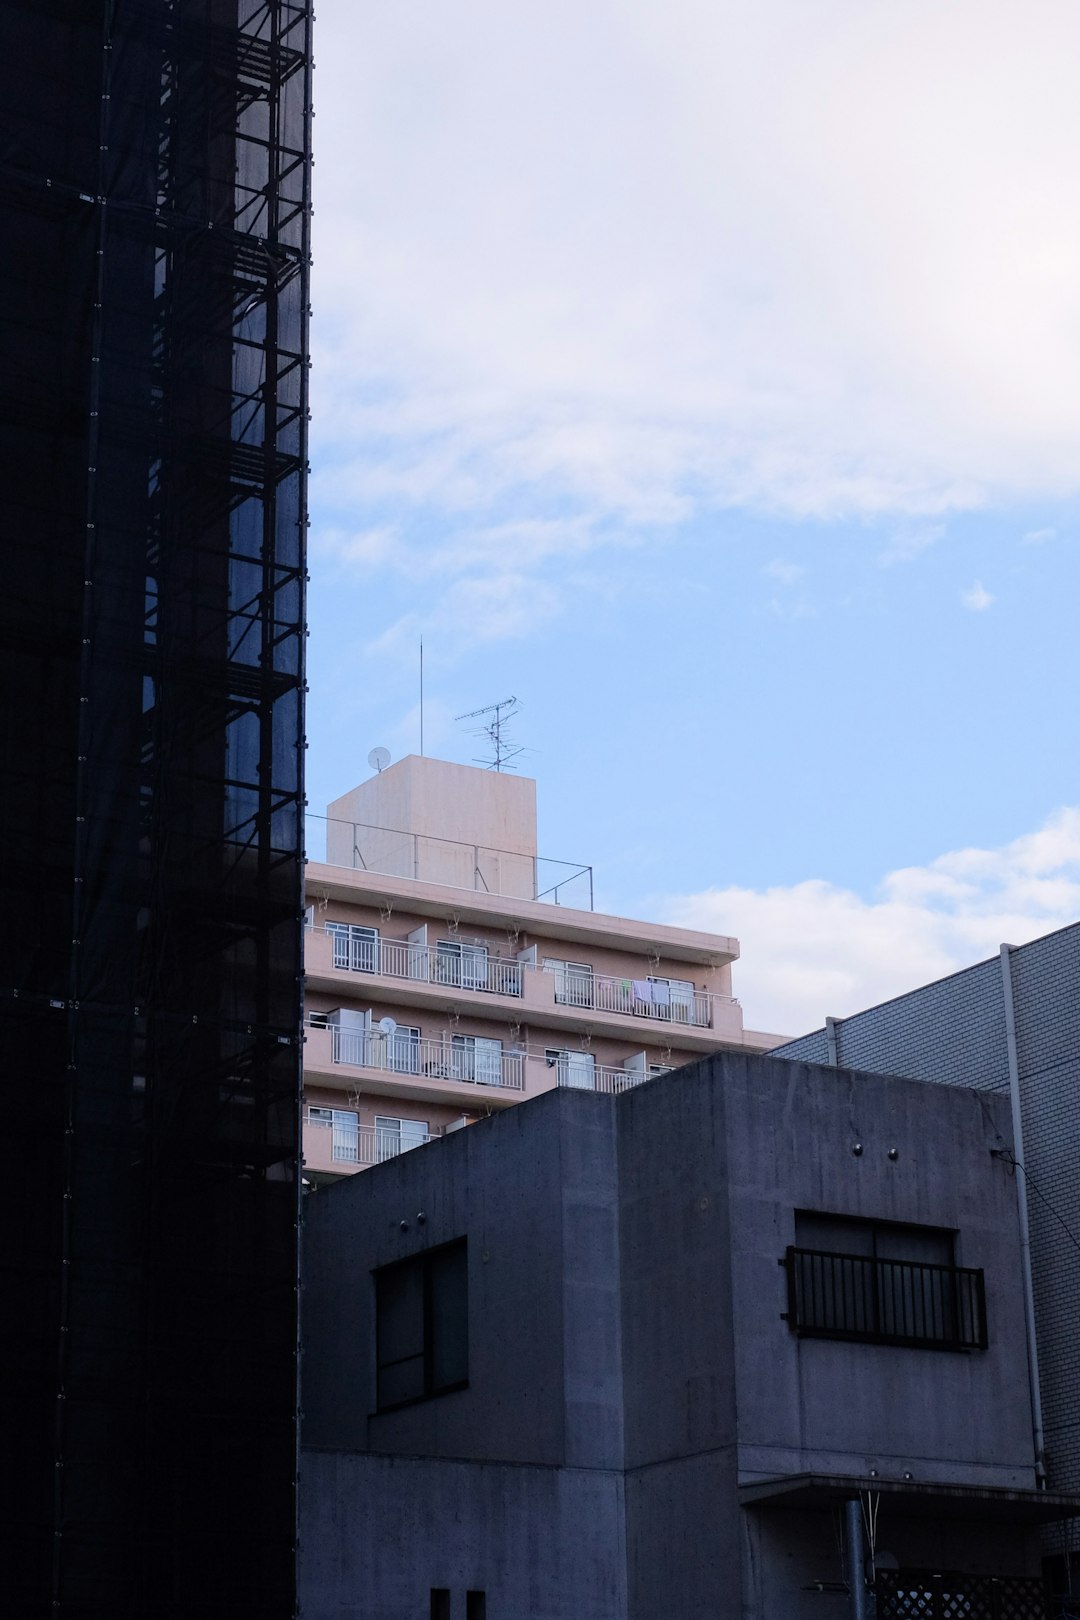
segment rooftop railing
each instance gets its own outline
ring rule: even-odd
[[[305,818],[305,853],[308,860],[379,874],[508,897],[566,905],[591,912],[594,906],[592,866],[357,822],[309,814]]]

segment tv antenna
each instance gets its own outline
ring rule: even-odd
[[[520,704],[516,697],[511,697],[493,704],[456,716],[456,722],[482,718],[485,723],[471,730],[474,736],[487,738],[494,753],[493,759],[478,759],[474,762],[499,772],[508,769],[517,769],[510,762],[524,751],[524,747],[513,745],[504,734],[504,728],[520,711]]]
[[[390,762],[391,756],[389,750],[383,746],[377,746],[370,751],[367,757],[368,765],[380,773]]]

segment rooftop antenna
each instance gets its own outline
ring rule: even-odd
[[[390,763],[391,756],[389,750],[383,746],[377,746],[370,751],[367,757],[368,764],[379,773]]]
[[[523,747],[514,745],[504,736],[504,728],[520,711],[520,705],[516,697],[511,696],[494,704],[459,715],[455,719],[459,722],[491,716],[483,724],[471,730],[474,736],[487,737],[494,754],[493,759],[476,759],[476,763],[499,772],[505,769],[517,769],[510,762],[524,751]]]

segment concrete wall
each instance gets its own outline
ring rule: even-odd
[[[828,1514],[739,1509],[738,1483],[790,1473],[901,1475],[975,1485],[1033,1484],[1013,1183],[988,1150],[1008,1138],[1008,1110],[997,1097],[726,1053],[617,1097],[556,1091],[322,1192],[308,1204],[304,1304],[304,1614],[415,1620],[434,1585],[483,1587],[492,1620],[706,1620],[741,1615],[770,1620],[829,1615],[827,1599],[794,1595],[827,1568],[832,1530]],[[798,1207],[958,1228],[961,1263],[986,1267],[990,1350],[966,1354],[798,1339],[785,1324],[782,1258]],[[470,1388],[396,1412],[374,1416],[372,1267],[464,1235],[469,1239]],[[984,1561],[1023,1558],[1025,1538],[980,1531],[973,1544]]]
[[[308,1204],[304,1240],[306,1270],[303,1300],[305,1382],[303,1443],[351,1450],[552,1464],[567,1461],[563,1377],[563,1262],[561,1153],[557,1114],[549,1127],[535,1116],[559,1094],[538,1098],[538,1109],[510,1109],[508,1130],[494,1131],[495,1119],[479,1123],[320,1193]],[[375,1414],[373,1268],[467,1235],[470,1332],[470,1389],[394,1412]],[[602,1115],[604,1098],[589,1096]]]
[[[496,1119],[483,1121],[318,1194],[308,1205],[305,1226],[304,1344],[305,1372],[305,1444],[388,1453],[610,1468],[622,1467],[621,1390],[614,1121],[609,1099],[596,1094],[554,1092],[508,1114],[509,1128],[496,1130]],[[465,1235],[469,1243],[470,1388],[388,1414],[374,1413],[374,1297],[371,1269]]]
[[[740,1584],[739,1519],[736,1492],[736,1390],[733,1340],[724,1083],[712,1060],[624,1095],[618,1107],[621,1217],[629,1620],[650,1620],[669,1611],[693,1620],[728,1614]]]
[[[557,1091],[506,1115],[507,1130],[488,1120],[319,1194],[308,1202],[305,1227],[302,1586],[305,1618],[408,1620],[425,1615],[431,1586],[452,1586],[461,1615],[468,1586],[486,1590],[491,1616],[560,1620],[624,1620],[626,1610],[615,1116],[608,1097]],[[464,1235],[469,1241],[470,1388],[388,1414],[374,1415],[372,1267]]]
[[[884,1083],[850,1071],[735,1059],[725,1065],[731,1174],[733,1299],[740,1422],[740,1471],[743,1479],[809,1471],[864,1475],[876,1467],[882,1477],[1033,1488],[1035,1483],[1030,1417],[1024,1384],[1026,1349],[1014,1184],[1004,1164],[990,1153],[1011,1139],[1006,1100],[894,1079]],[[787,1326],[786,1272],[776,1263],[795,1238],[795,1211],[800,1208],[956,1230],[958,1263],[986,1270],[988,1350],[964,1353],[799,1338]]]
[[[1016,1026],[1026,1164],[1032,1178],[1028,1192],[1037,1331],[1046,1434],[1047,1466],[1051,1488],[1080,1491],[1080,1337],[1075,1328],[1080,1309],[1080,1250],[1072,1234],[1080,1232],[1080,1105],[1080,925],[1073,925],[1013,950],[1010,955]],[[1009,1089],[1004,995],[1000,960],[995,957],[970,969],[836,1023],[839,1060],[873,1072],[890,1072],[999,1092]],[[817,1031],[779,1049],[778,1056],[827,1061],[824,1031]]]
[[[832,1528],[799,1553],[795,1514],[784,1511],[781,1531],[758,1528],[758,1537],[779,1536],[786,1550],[761,1562],[737,1504],[737,1483],[808,1472],[940,1480],[977,1485],[1034,1486],[1014,1189],[1006,1169],[988,1151],[1009,1137],[1008,1107],[1003,1100],[842,1072],[725,1054],[680,1072],[673,1082],[645,1086],[619,1100],[629,1591],[633,1620],[662,1615],[664,1594],[679,1590],[679,1613],[693,1620],[732,1612],[738,1590],[754,1616],[828,1615],[828,1597],[801,1591],[829,1565]],[[990,1348],[971,1355],[797,1338],[786,1325],[785,1275],[778,1262],[793,1239],[797,1207],[958,1229],[961,1264],[986,1268]],[[997,1535],[980,1531],[975,1543],[992,1563]]]
[[[465,1590],[485,1590],[491,1620],[626,1620],[623,1484],[620,1474],[589,1469],[521,1467],[307,1450],[302,1454],[299,1571],[302,1620],[428,1620],[431,1587],[451,1589],[454,1620],[464,1620]]]

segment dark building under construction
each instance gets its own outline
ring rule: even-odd
[[[1,0],[0,129],[3,478],[0,482],[0,751],[4,772],[0,956],[6,1209],[0,1239],[7,1277],[0,1367],[4,1613],[24,1617],[282,1617],[294,1613],[303,678],[311,24],[309,0]]]

